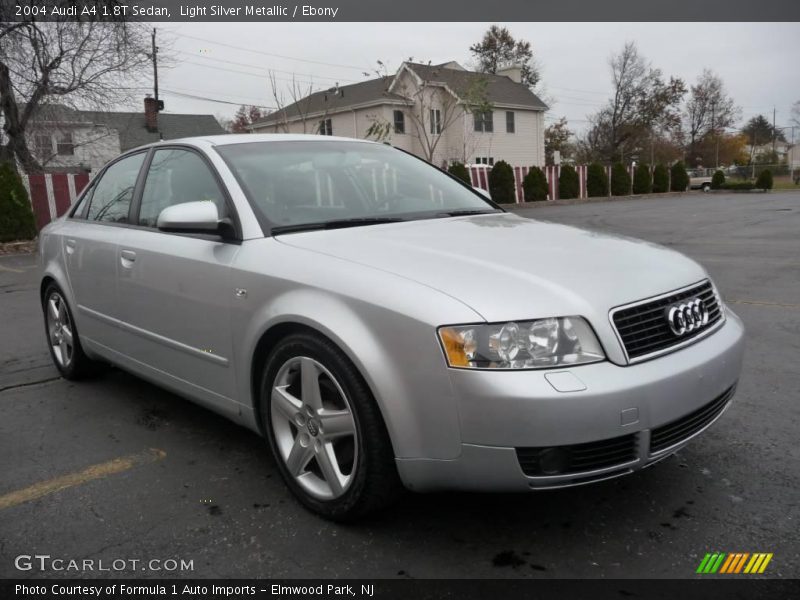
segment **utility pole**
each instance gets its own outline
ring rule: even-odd
[[[159,97],[158,82],[157,57],[158,48],[156,44],[156,28],[153,28],[152,37],[151,35],[152,43],[152,56],[154,79],[154,97],[156,101],[156,105],[158,106]]]
[[[715,139],[716,148],[715,153],[715,169],[719,169],[719,136],[716,130],[715,123],[715,112],[716,104],[715,100],[712,104],[712,131],[714,135]]]
[[[776,150],[776,111],[774,106],[773,111],[773,121],[772,126],[773,124],[772,137],[772,149],[773,157],[774,157]]]

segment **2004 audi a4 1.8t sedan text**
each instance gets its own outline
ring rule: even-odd
[[[113,364],[204,405],[265,435],[287,485],[307,507],[330,518],[351,519],[387,503],[402,484],[413,490],[531,490],[576,485],[629,473],[671,454],[717,419],[730,404],[741,368],[743,328],[739,319],[725,306],[704,268],[678,253],[645,242],[522,218],[505,212],[473,188],[413,156],[383,144],[322,136],[247,135],[185,139],[135,149],[104,167],[68,214],[44,228],[40,239],[42,304],[51,355],[64,377],[76,378],[91,372],[99,361]]]

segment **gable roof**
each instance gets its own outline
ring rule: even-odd
[[[420,79],[426,81],[443,83],[456,94],[461,97],[478,81],[482,80],[487,82],[486,91],[488,101],[494,104],[505,105],[515,105],[536,110],[547,110],[547,105],[525,85],[514,81],[507,76],[469,71],[459,68],[452,68],[449,63],[438,65],[429,65],[417,63],[405,63],[407,67],[417,74]]]
[[[143,145],[163,140],[168,140],[187,137],[222,134],[227,133],[213,115],[176,114],[158,113],[158,131],[149,131],[145,125],[145,117],[143,112],[113,112],[80,110],[57,104],[43,106],[38,116],[38,121],[71,124],[103,125],[118,132],[121,152]]]
[[[388,91],[394,79],[394,75],[383,78],[378,78],[339,87],[315,92],[304,98],[270,114],[251,125],[270,124],[307,115],[336,111],[364,104],[375,103],[383,101],[394,103],[405,103],[406,99],[399,95]]]
[[[292,120],[303,115],[311,115],[329,112],[335,112],[361,105],[377,103],[408,103],[408,99],[391,88],[397,76],[388,76],[336,88],[339,92],[334,94],[333,90],[318,91],[304,98],[268,115],[250,126],[268,125],[285,120]],[[487,99],[494,104],[519,106],[533,110],[547,110],[547,105],[526,86],[515,82],[507,76],[488,74],[465,70],[454,61],[437,65],[428,65],[406,62],[401,69],[408,67],[422,80],[444,84],[457,95],[461,96],[478,80],[486,80]]]

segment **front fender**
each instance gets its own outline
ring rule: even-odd
[[[436,323],[479,321],[474,311],[433,289],[375,270],[365,275],[363,267],[342,260],[335,271],[316,265],[313,279],[314,287],[261,274],[237,272],[236,279],[247,291],[247,299],[234,300],[232,314],[239,395],[242,403],[250,407],[250,414],[243,414],[243,419],[249,427],[257,429],[256,403],[250,385],[255,351],[261,338],[278,325],[292,323],[311,328],[333,341],[352,361],[370,388],[382,413],[397,457],[455,458],[460,452],[461,440],[457,403],[436,333]]]

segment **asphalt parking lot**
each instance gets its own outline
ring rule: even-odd
[[[37,570],[19,572],[13,564],[18,555],[44,554],[69,559],[193,560],[193,571],[123,571],[119,576],[283,577],[691,577],[706,551],[775,553],[764,577],[800,578],[800,280],[800,193],[767,194],[704,194],[536,208],[519,211],[526,216],[643,238],[684,252],[706,265],[725,299],[746,323],[748,344],[744,370],[733,406],[714,427],[677,455],[635,475],[586,487],[524,495],[406,495],[393,510],[359,525],[341,526],[313,517],[293,501],[261,439],[218,416],[115,369],[95,380],[76,385],[58,378],[47,353],[37,294],[36,256],[0,256],[0,577],[42,576]],[[45,576],[108,576],[116,573],[48,571]],[[530,261],[558,260],[537,247]]]

